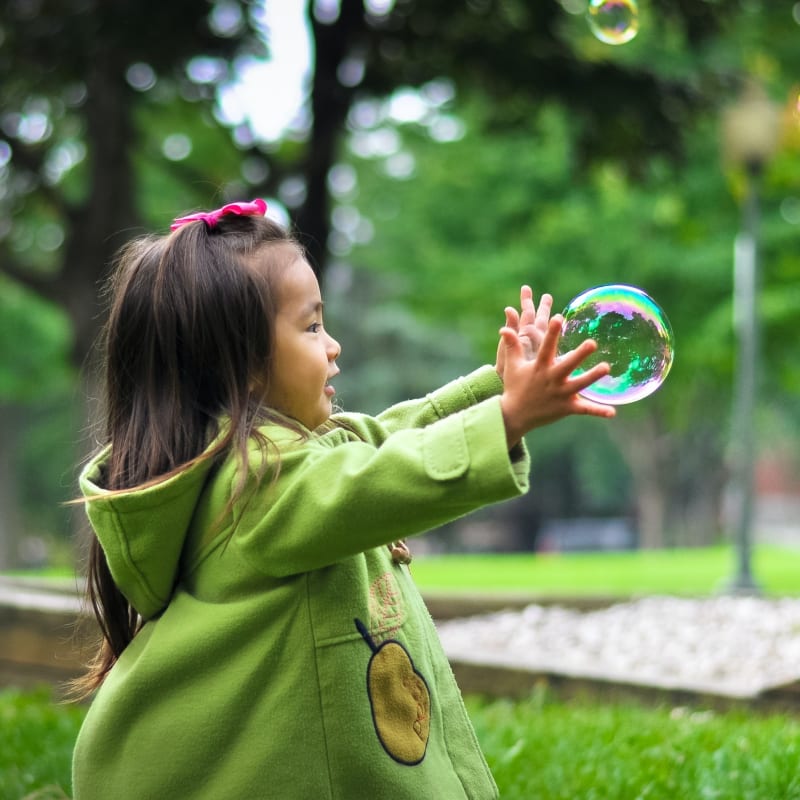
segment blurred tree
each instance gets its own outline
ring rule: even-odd
[[[590,164],[599,159],[613,158],[634,174],[641,173],[653,152],[682,157],[684,124],[709,103],[709,96],[735,79],[736,59],[725,56],[694,70],[732,21],[746,16],[737,0],[716,0],[712,3],[654,1],[652,9],[644,8],[643,26],[658,28],[655,53],[636,44],[639,58],[609,57],[609,48],[587,34],[583,4],[574,0],[543,0],[534,4],[521,0],[432,0],[310,0],[310,18],[315,57],[310,105],[312,124],[301,172],[307,192],[296,216],[299,229],[309,235],[309,247],[321,270],[325,264],[328,223],[328,174],[340,151],[344,123],[353,119],[354,104],[366,99],[387,96],[399,87],[417,87],[443,77],[451,81],[459,93],[480,93],[491,99],[488,109],[489,130],[519,129],[541,103],[555,103],[570,109],[570,125],[575,132],[577,164]],[[682,69],[675,69],[675,51],[682,52]]]
[[[24,482],[20,479],[19,460],[20,435],[29,405],[54,397],[64,398],[65,389],[73,379],[66,360],[71,336],[67,319],[53,307],[5,277],[0,276],[0,343],[14,342],[15,346],[3,347],[0,362],[0,487],[0,542],[0,564],[13,563],[17,556],[16,547],[22,522],[18,501],[24,490]],[[48,468],[40,466],[35,477],[41,480],[41,474]]]
[[[21,363],[20,382],[30,373],[32,357],[42,374],[52,375],[85,362],[102,322],[97,288],[115,251],[137,228],[147,208],[159,210],[160,196],[144,192],[157,183],[144,165],[154,158],[163,172],[179,172],[183,187],[169,209],[169,215],[218,190],[236,174],[241,160],[229,135],[203,111],[214,101],[216,86],[231,74],[233,58],[245,53],[263,56],[265,51],[246,3],[219,2],[212,5],[184,2],[57,2],[13,0],[6,5],[0,32],[0,188],[0,270],[9,289],[21,285],[62,310],[67,322],[60,339],[72,347],[32,350],[18,338],[23,326],[0,331],[0,347],[11,356],[3,364]],[[213,140],[200,171],[193,174],[170,155],[169,126],[182,112],[191,129]],[[216,67],[215,80],[203,84],[192,80],[189,65],[200,55]],[[19,518],[14,495],[9,494],[0,505],[0,529],[15,530]],[[31,300],[20,318],[33,325],[42,303]],[[9,437],[3,436],[1,463],[8,464],[13,451]],[[47,381],[27,381],[39,393],[48,391]],[[14,558],[13,538],[7,538],[6,563]],[[0,392],[18,396],[5,377]],[[153,130],[161,132],[161,141],[153,141]],[[172,141],[173,150],[184,142],[179,138]],[[80,394],[97,397],[94,388]]]
[[[392,121],[388,103],[362,116],[371,122],[353,134],[355,189],[341,199],[344,247],[362,268],[386,270],[401,277],[399,291],[405,302],[429,319],[447,319],[448,326],[465,334],[487,358],[492,356],[502,306],[516,302],[509,289],[524,281],[555,294],[558,309],[587,286],[625,281],[644,287],[666,308],[675,330],[677,358],[665,386],[646,402],[623,408],[608,429],[616,447],[625,459],[633,488],[642,545],[709,544],[721,534],[723,492],[727,483],[726,444],[730,435],[732,245],[739,219],[720,161],[714,116],[700,117],[686,137],[685,155],[680,163],[654,156],[634,181],[613,161],[598,162],[580,175],[575,169],[577,140],[565,110],[551,106],[530,117],[525,128],[488,132],[484,102],[460,106],[464,118],[450,143],[433,143],[423,130],[439,126],[447,109],[430,107],[414,124]],[[782,346],[794,325],[787,308],[796,306],[800,259],[784,242],[795,235],[799,220],[788,219],[781,216],[775,199],[767,210],[765,297],[767,341],[763,360],[770,374],[787,378],[766,396],[766,404],[782,406],[795,396],[799,385],[789,376],[795,362]],[[564,435],[531,435],[546,499],[562,493],[572,474],[579,473],[579,483],[593,480],[582,465],[589,462],[614,464],[607,439],[584,424],[579,445],[575,443],[575,426],[559,426]],[[390,127],[397,138],[389,154],[371,153],[365,142]],[[786,184],[784,162],[775,163],[771,184],[797,190],[800,182]],[[574,494],[573,515],[598,510],[594,500]],[[560,488],[551,486],[552,466],[560,464]],[[371,230],[370,242],[358,245],[358,230]],[[613,507],[624,510],[628,499],[622,495]],[[423,87],[421,101],[436,91]],[[545,500],[557,514],[567,511]],[[786,150],[783,159],[798,157]]]
[[[218,90],[231,79],[242,59],[266,55],[262,4],[245,0],[156,3],[152,0],[9,0],[0,27],[0,271],[63,309],[72,329],[72,364],[82,364],[94,341],[101,316],[97,300],[97,286],[116,247],[143,225],[164,229],[173,213],[243,193],[284,196],[287,184],[301,187],[287,204],[321,275],[326,264],[330,222],[329,177],[343,150],[343,137],[362,101],[447,76],[462,95],[471,90],[487,97],[487,131],[518,132],[543,101],[568,107],[574,169],[612,159],[626,176],[647,177],[650,155],[660,152],[683,157],[683,132],[694,114],[704,109],[745,65],[766,72],[795,58],[785,36],[787,6],[720,0],[710,3],[656,1],[643,12],[643,28],[660,32],[613,52],[589,36],[572,0],[547,0],[533,4],[517,0],[395,0],[314,0],[309,9],[314,65],[309,98],[310,128],[278,142],[262,142],[246,121],[226,131],[227,120],[214,105]],[[753,41],[774,36],[772,52],[749,64]],[[436,271],[437,243],[432,241],[424,260]],[[486,270],[492,267],[491,247],[484,245]],[[452,219],[450,228],[457,233],[464,220]],[[579,213],[594,213],[578,203]]]
[[[214,86],[192,82],[186,66],[197,55],[218,61],[218,83],[231,73],[231,59],[243,52],[264,52],[246,15],[247,6],[229,2],[208,5],[177,0],[169,4],[126,0],[69,3],[23,0],[8,2],[1,31],[4,39],[0,52],[3,172],[2,208],[4,223],[0,249],[3,272],[66,310],[73,328],[74,363],[82,363],[96,336],[98,321],[97,284],[116,250],[141,222],[144,202],[137,174],[137,161],[151,157],[141,122],[144,108],[178,106],[192,100],[214,100]],[[186,199],[193,199],[191,179],[213,180],[214,170],[184,177]],[[196,128],[203,114],[198,107],[192,126]],[[168,157],[162,154],[160,160],[168,166]]]

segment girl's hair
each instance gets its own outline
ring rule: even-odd
[[[167,236],[146,236],[131,242],[120,250],[108,288],[110,309],[102,341],[105,361],[106,444],[111,446],[103,481],[106,490],[124,492],[155,483],[204,458],[213,458],[233,450],[245,462],[256,423],[265,417],[259,401],[268,387],[279,282],[285,267],[304,255],[301,246],[282,226],[262,216],[224,215],[212,227],[201,221],[185,224]],[[75,697],[84,697],[97,688],[142,624],[139,616],[113,582],[100,542],[93,536],[89,554],[87,593],[103,636],[102,645],[87,674],[73,685]],[[244,490],[248,477],[242,469],[241,479],[230,501],[229,509]]]

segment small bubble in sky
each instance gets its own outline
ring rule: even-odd
[[[637,35],[639,27],[637,3],[633,0],[590,0],[587,11],[587,17],[590,29],[596,38],[607,44],[620,45],[630,41]]]

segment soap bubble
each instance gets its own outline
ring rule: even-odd
[[[590,29],[596,38],[605,43],[613,45],[618,45],[626,43],[633,39],[638,32],[638,8],[635,0],[590,0],[587,12],[587,17]]]
[[[674,352],[672,328],[663,310],[642,290],[634,286],[615,284],[601,286],[587,290],[573,299],[563,312],[564,320],[560,350],[562,354],[577,347],[586,338],[593,338],[598,346],[597,351],[588,357],[574,374],[578,375],[605,360],[610,366],[611,372],[579,393],[585,398],[610,405],[620,405],[635,402],[655,392],[667,377],[672,364]]]

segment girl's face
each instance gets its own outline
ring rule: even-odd
[[[321,292],[315,274],[305,259],[299,257],[287,267],[281,279],[275,328],[274,352],[268,390],[264,398],[267,405],[296,420],[312,430],[326,421],[332,413],[332,400],[336,390],[327,383],[340,372],[334,361],[341,351],[340,345],[323,329]]]

